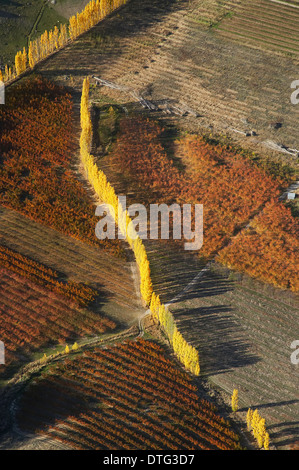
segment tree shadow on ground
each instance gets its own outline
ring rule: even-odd
[[[0,10],[0,18],[7,18],[11,19],[15,18],[19,18],[18,15],[8,12],[6,12],[2,10]]]
[[[87,410],[94,399],[89,397],[80,390],[76,390],[69,381],[62,376],[56,376],[55,372],[44,376],[38,372],[32,375],[32,380],[20,394],[20,385],[15,383],[7,386],[0,395],[1,399],[0,409],[1,425],[0,431],[9,431],[11,424],[11,405],[14,401],[16,412],[14,417],[16,421],[18,428],[23,432],[32,434],[47,430],[49,426],[54,426],[58,420],[62,420],[67,419],[70,415],[77,416]]]
[[[175,311],[175,318],[179,326],[179,330],[189,343],[196,347],[199,352],[201,367],[201,372],[203,376],[220,374],[235,368],[243,367],[257,363],[261,359],[251,353],[251,346],[242,327],[238,324],[233,314],[232,307],[225,305],[193,308],[192,309],[184,308]]]
[[[204,275],[191,285],[191,287],[187,290],[179,297],[179,301],[183,301],[195,299],[200,298],[206,298],[220,295],[228,293],[233,291],[234,287],[234,282],[210,272],[205,272]]]
[[[145,243],[150,263],[153,282],[154,286],[159,293],[162,302],[168,302],[176,296],[181,294],[184,289],[192,282],[204,266],[203,262],[196,255],[186,252],[178,246],[173,245],[169,242],[169,247],[162,243],[155,243],[149,242]],[[190,298],[187,293],[188,300]]]
[[[84,34],[69,46],[66,47],[52,58],[46,60],[46,67],[41,66],[43,75],[53,78],[62,74],[75,76],[79,75],[81,76],[93,74],[101,76],[108,69],[112,62],[127,51],[122,46],[122,40],[144,33],[154,25],[158,23],[162,23],[168,15],[175,11],[181,10],[187,2],[186,0],[178,2],[175,0],[146,0],[142,2],[138,0],[131,0],[117,12],[113,13]],[[165,29],[165,40],[172,32]],[[70,47],[72,50],[72,57],[68,59]],[[68,65],[77,62],[73,67]],[[55,66],[51,68],[51,60]]]
[[[294,445],[298,442],[299,438],[299,421],[288,421],[277,424],[267,426],[267,428],[270,432],[271,439],[275,440],[276,445],[280,448],[285,448],[285,447]],[[292,400],[288,402],[279,402],[275,404],[277,407],[287,405],[291,405],[297,402],[298,404],[298,400]],[[259,406],[255,408],[260,408]]]

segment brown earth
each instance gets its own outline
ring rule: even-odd
[[[271,153],[265,143],[269,140],[294,148],[299,148],[297,126],[299,111],[299,105],[292,105],[290,100],[292,80],[298,79],[298,56],[295,52],[290,56],[274,47],[270,50],[261,43],[257,49],[255,44],[225,37],[220,27],[236,20],[241,14],[246,15],[245,2],[233,1],[220,9],[221,3],[213,0],[202,2],[195,0],[175,2],[171,0],[161,2],[145,0],[141,3],[132,0],[124,8],[86,33],[77,41],[47,61],[37,69],[50,78],[69,86],[75,91],[80,92],[84,75],[93,75],[130,87],[161,106],[166,99],[171,104],[188,107],[200,116],[196,118],[190,113],[182,117],[172,117],[171,121],[184,128],[194,131],[204,130],[232,136],[243,145],[251,147],[256,151]],[[121,103],[131,102],[131,96],[106,88],[94,88],[91,99],[103,102],[113,99]],[[295,34],[299,20],[299,10],[292,9],[292,28]],[[275,10],[279,20],[279,15],[285,17],[284,11],[280,5],[264,0]],[[245,137],[242,133],[255,131],[257,136]],[[294,157],[286,156],[287,161],[295,163]],[[275,123],[280,123],[281,127],[275,129]],[[272,152],[274,156],[284,155]]]

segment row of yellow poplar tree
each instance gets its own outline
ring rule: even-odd
[[[94,160],[94,157],[90,154],[92,137],[92,127],[89,106],[89,80],[87,77],[83,83],[81,102],[81,133],[80,142],[81,160],[90,183],[101,201],[112,206],[113,210],[111,214],[114,218],[134,253],[139,270],[140,276],[140,290],[142,298],[149,307],[156,322],[162,326],[171,344],[176,355],[186,368],[194,374],[199,375],[200,370],[199,361],[198,351],[186,341],[178,330],[173,316],[166,306],[160,302],[160,298],[153,291],[149,262],[144,244],[135,232],[128,213],[119,206],[119,201],[114,189],[107,180],[105,174],[99,169]]]
[[[28,48],[24,47],[22,51],[18,51],[15,57],[15,63],[13,67],[5,66],[4,72],[0,71],[0,81],[4,82],[8,82],[16,78],[28,69],[32,69],[36,64],[46,58],[54,52],[60,49],[83,33],[87,31],[116,9],[125,4],[128,0],[91,0],[86,6],[83,11],[72,16],[69,20],[69,24],[61,24],[59,29],[56,25],[49,33],[47,30],[38,38],[29,42]]]
[[[251,431],[258,444],[259,448],[264,448],[265,450],[269,450],[269,446],[270,442],[269,438],[269,434],[266,429],[265,419],[260,416],[257,409],[253,411],[250,407],[248,410],[246,419],[248,431]],[[238,401],[239,397],[237,389],[234,389],[231,398],[231,404],[233,412],[237,412],[239,407]]]

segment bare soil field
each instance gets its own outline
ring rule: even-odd
[[[299,33],[298,28],[299,10],[292,5],[282,4],[278,4],[269,0],[255,0],[250,2],[241,2],[235,10],[233,16],[222,21],[217,28],[220,34],[228,38],[259,48],[280,51],[298,60],[298,47]]]
[[[210,381],[211,385],[224,391],[227,397],[236,387],[239,391],[240,414],[244,419],[248,408],[258,409],[261,416],[265,418],[271,441],[278,449],[287,449],[298,441],[298,406],[299,402],[298,389],[298,369],[296,365],[291,364],[290,356],[293,351],[290,346],[293,340],[299,336],[298,323],[298,298],[284,295],[283,293],[244,276],[236,275],[232,272],[216,266],[200,279],[187,295],[171,306],[171,310],[179,323],[180,331],[199,349],[202,375]]]
[[[223,36],[218,28],[199,22],[197,18],[206,18],[209,2],[201,3],[196,0],[175,2],[170,0],[163,2],[137,2],[132,0],[128,5],[81,37],[78,41],[50,59],[37,69],[45,75],[79,91],[85,75],[94,75],[129,87],[163,108],[165,101],[186,110],[183,116],[173,115],[170,119],[182,128],[194,131],[205,131],[229,135],[242,144],[262,153],[285,157],[286,161],[295,164],[297,158],[270,150],[269,141],[295,149],[299,148],[297,126],[299,107],[291,104],[291,83],[298,78],[297,59],[276,53],[276,49],[258,49]],[[132,99],[130,95],[104,87],[94,89],[92,99],[100,101],[112,99],[124,104]],[[212,23],[233,21],[237,14],[230,17],[214,6]],[[293,9],[293,29],[297,29],[299,10]],[[236,2],[229,2],[226,13],[235,12]],[[271,9],[280,9],[280,5],[271,3]],[[256,134],[244,137],[252,132]]]

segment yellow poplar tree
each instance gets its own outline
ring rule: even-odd
[[[15,65],[16,75],[19,76],[22,72],[22,52],[18,51],[15,57]]]
[[[247,412],[246,423],[247,421],[247,428],[249,432],[251,429],[251,425],[253,412],[251,408],[249,408]]]
[[[33,50],[33,43],[30,41],[28,49],[28,59],[30,68],[33,68],[35,64],[35,60]]]
[[[258,436],[258,425],[260,418],[258,411],[259,410],[255,410],[252,415],[251,428],[252,426],[252,432],[255,438],[256,440]]]
[[[258,426],[258,434],[257,439],[259,447],[262,448],[264,444],[264,441],[266,432],[265,419],[261,418],[259,421]]]
[[[27,65],[27,54],[25,46],[23,49],[22,58],[22,70],[23,72],[26,71]]]
[[[60,48],[64,46],[67,42],[68,38],[67,30],[67,26],[65,23],[64,25],[60,25],[60,32],[58,38],[58,47]]]
[[[269,450],[269,433],[267,432],[265,432],[264,444],[264,448],[265,450]]]
[[[45,353],[44,354],[43,356],[40,360],[41,363],[45,363],[47,359],[47,357]]]
[[[239,390],[235,389],[234,388],[233,393],[231,397],[231,403],[232,411],[235,412],[238,410],[238,391]]]

